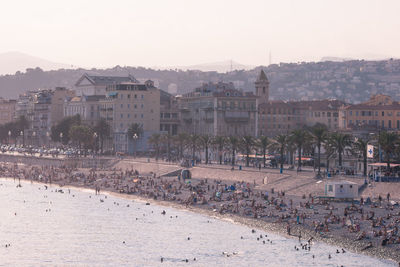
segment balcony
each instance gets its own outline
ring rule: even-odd
[[[225,118],[224,116],[225,121],[230,122],[246,122],[250,120],[249,112],[245,111],[226,111],[225,114]]]

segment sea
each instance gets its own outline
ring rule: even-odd
[[[157,205],[136,199],[128,199],[105,194],[95,195],[93,190],[68,189],[67,187],[51,186],[21,182],[21,187],[13,179],[0,179],[0,266],[208,266],[375,266],[398,266],[394,262],[349,252],[335,253],[342,248],[316,242],[311,247],[311,251],[302,250],[298,240],[280,236],[276,234],[255,229],[255,233],[247,226],[181,209]]]

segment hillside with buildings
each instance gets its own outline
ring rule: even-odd
[[[277,100],[307,100],[333,98],[356,103],[368,100],[370,95],[379,93],[391,95],[395,100],[400,98],[400,60],[392,60],[370,61],[357,60],[341,62],[330,62],[289,63],[273,64],[267,67],[260,67],[250,70],[237,70],[225,73],[220,73],[213,71],[206,72],[193,70],[182,71],[177,69],[165,70],[159,70],[137,67],[123,67],[117,66],[110,69],[93,69],[89,70],[81,69],[65,69],[54,71],[44,71],[40,68],[28,69],[24,72],[18,72],[14,75],[8,75],[0,76],[0,96],[6,98],[16,98],[21,93],[26,91],[40,88],[45,89],[51,89],[60,86],[73,89],[76,82],[85,72],[93,75],[122,76],[132,75],[140,81],[153,80],[158,88],[173,94],[182,94],[190,92],[203,83],[214,82],[232,82],[238,88],[248,91],[254,91],[254,83],[261,68],[265,71],[270,82],[270,99]]]

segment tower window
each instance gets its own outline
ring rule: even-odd
[[[266,91],[266,88],[264,86],[263,88],[263,92],[265,95]]]

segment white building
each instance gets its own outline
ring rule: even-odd
[[[329,197],[340,198],[344,198],[353,199],[358,197],[358,184],[348,181],[331,181],[326,183],[325,188],[325,195]]]
[[[106,87],[109,85],[116,84],[124,82],[131,82],[135,83],[139,82],[131,75],[125,77],[115,76],[104,76],[90,75],[85,72],[75,85],[76,95],[80,96],[85,95],[106,95]]]

